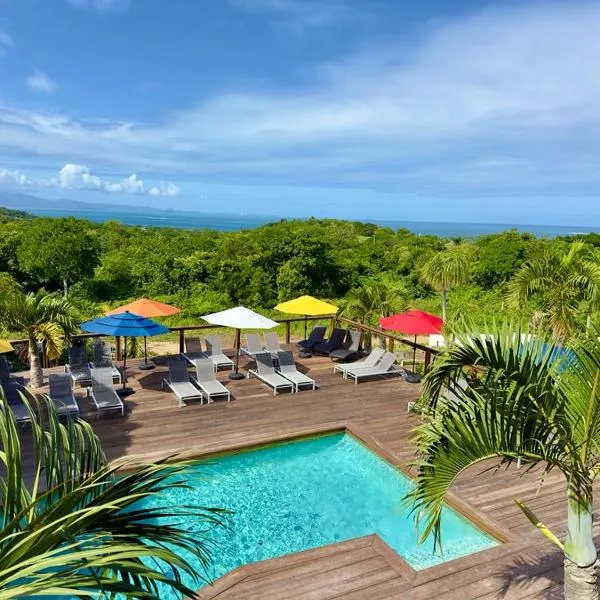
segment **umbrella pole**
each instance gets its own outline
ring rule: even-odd
[[[122,389],[125,390],[126,386],[126,371],[127,349],[127,337],[124,337],[124,355],[123,374]]]
[[[142,370],[149,370],[154,368],[154,364],[148,363],[147,350],[147,338],[148,337],[144,336],[144,363],[138,366]]]
[[[229,378],[233,380],[237,380],[244,379],[244,375],[239,372],[239,360],[241,341],[241,333],[240,329],[236,329],[235,349],[236,351],[235,362],[235,366],[234,371],[229,374]]]
[[[297,355],[301,358],[308,358],[312,356],[312,352],[307,352],[306,349],[302,349],[302,351]],[[307,337],[307,327],[308,315],[305,315],[304,326],[304,338],[306,341]]]
[[[413,372],[415,372],[416,362],[416,350],[417,336],[415,335],[414,339],[413,354]]]
[[[124,336],[123,341],[123,364],[122,383],[122,387],[116,392],[120,395],[123,396],[132,394],[135,391],[131,388],[126,386],[126,381],[127,381],[126,377],[127,355],[127,338],[128,337]]]

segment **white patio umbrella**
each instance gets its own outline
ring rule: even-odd
[[[211,324],[216,325],[224,326],[236,329],[236,354],[234,371],[228,376],[232,379],[244,379],[243,375],[239,373],[238,367],[241,342],[241,329],[270,329],[277,326],[278,323],[268,318],[242,306],[238,306],[227,310],[202,316],[201,318]]]

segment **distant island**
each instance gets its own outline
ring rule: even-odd
[[[26,211],[37,216],[57,217],[72,216],[100,223],[115,220],[127,225],[149,227],[164,227],[180,229],[208,229],[222,231],[236,231],[248,229],[254,229],[266,224],[288,219],[297,220],[292,217],[269,215],[233,213],[207,213],[174,209],[104,203],[87,202],[69,199],[46,199],[30,194],[17,193],[4,191],[0,196],[0,204],[10,210]],[[418,235],[434,235],[447,238],[472,238],[514,229],[518,231],[545,237],[555,237],[594,232],[600,232],[600,227],[510,223],[451,222],[437,221],[410,221],[374,219],[353,219],[357,222],[370,223],[397,230],[406,229]]]

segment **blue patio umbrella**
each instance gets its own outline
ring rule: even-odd
[[[127,337],[150,337],[167,333],[171,330],[168,327],[144,317],[126,311],[122,313],[103,316],[98,318],[81,324],[80,328],[86,332],[106,335],[124,338],[123,387],[121,391],[122,394],[134,392],[130,388],[126,388],[126,371]]]

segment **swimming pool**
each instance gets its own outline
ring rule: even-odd
[[[408,563],[417,570],[495,546],[498,542],[451,509],[446,507],[443,516],[443,553],[433,554],[433,540],[417,546],[417,534],[412,516],[401,505],[401,500],[412,485],[411,480],[349,434],[334,434],[289,442],[200,461],[186,470],[186,480],[192,489],[173,488],[151,502],[157,505],[197,505],[227,508],[233,511],[229,529],[220,528],[213,532],[217,545],[213,552],[213,567],[208,576],[215,579],[242,565],[370,534],[376,533]],[[200,532],[206,525],[191,521],[185,524],[189,530]]]

